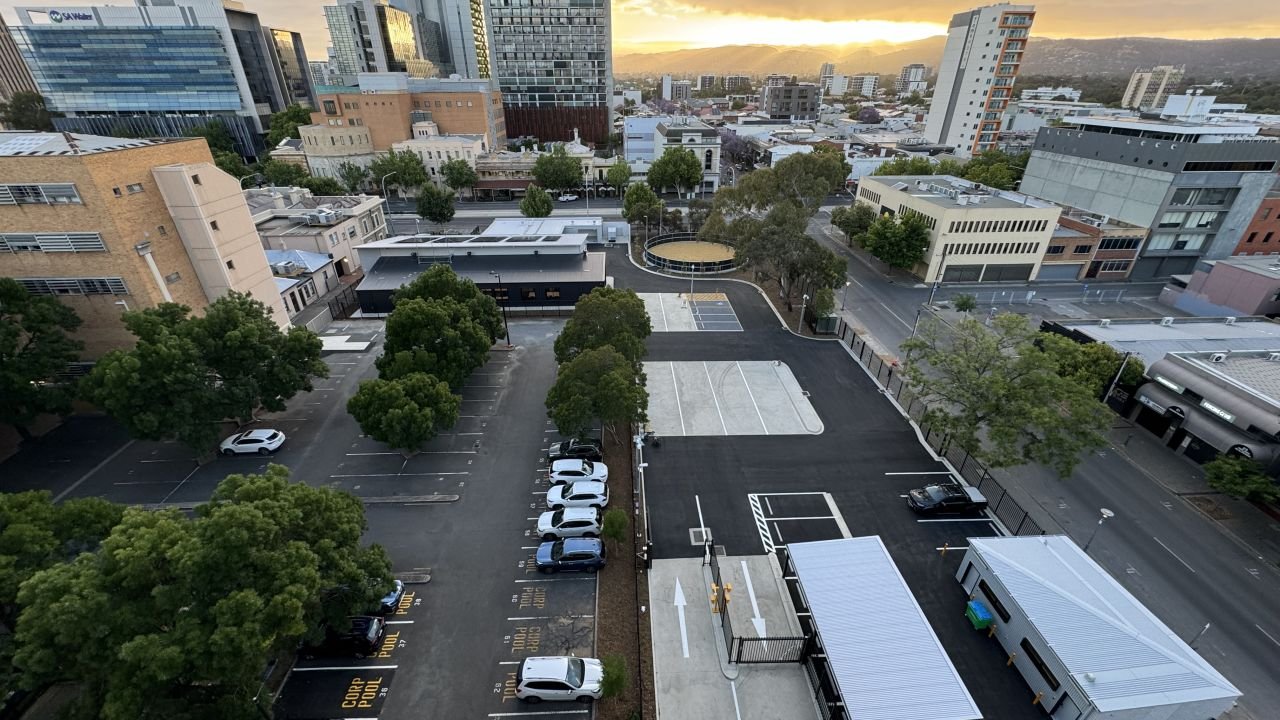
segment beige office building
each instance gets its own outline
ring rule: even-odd
[[[131,345],[134,339],[120,321],[120,313],[172,302],[187,305],[199,314],[208,303],[232,289],[250,293],[269,307],[282,325],[287,319],[237,180],[215,167],[204,139],[168,140],[125,139],[70,133],[0,133],[0,275],[16,278],[31,293],[58,296],[84,320],[77,335],[85,344],[84,359],[93,360],[110,350]]]
[[[917,217],[929,228],[929,242],[924,261],[912,269],[913,274],[927,282],[965,282],[1027,281],[1037,279],[1046,249],[1050,244],[1062,209],[1051,203],[1017,193],[993,189],[954,176],[936,175],[932,176],[867,176],[860,180],[856,202],[870,206],[879,214]]]
[[[1133,72],[1122,99],[1121,106],[1128,109],[1145,110],[1154,110],[1162,108],[1168,95],[1172,94],[1183,77],[1185,66],[1166,65],[1137,69]]]

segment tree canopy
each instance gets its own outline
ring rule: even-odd
[[[391,380],[413,373],[424,373],[443,380],[451,387],[460,388],[472,372],[486,361],[493,339],[488,328],[471,316],[466,306],[448,298],[435,298],[428,300],[414,297],[397,301],[394,310],[387,318],[384,353],[376,362],[381,378]]]
[[[274,148],[282,141],[289,138],[298,139],[300,136],[298,127],[311,124],[311,110],[296,104],[291,104],[283,110],[271,115],[266,140],[268,147]]]
[[[311,191],[314,196],[338,196],[347,194],[347,188],[340,182],[332,178],[320,176],[307,176],[301,180],[301,186]]]
[[[268,159],[256,164],[256,170],[264,176],[270,185],[281,187],[300,186],[310,177],[306,168],[295,164],[273,159]]]
[[[562,144],[554,145],[550,152],[539,155],[532,170],[532,174],[538,185],[554,192],[562,192],[569,189],[580,187],[583,181],[583,172],[581,160],[569,155]]]
[[[702,179],[702,163],[694,152],[679,146],[674,145],[666,147],[661,156],[654,160],[647,174],[647,183],[656,192],[661,192],[667,188],[675,188],[678,194],[684,191],[698,186]]]
[[[7,102],[0,102],[0,123],[11,129],[35,131],[51,131],[55,129],[52,120],[54,114],[47,109],[44,98],[38,93],[29,91],[18,91],[13,94]]]
[[[553,210],[553,201],[549,194],[543,189],[536,185],[530,185],[527,189],[525,196],[521,201],[519,206],[522,216],[536,218],[546,217],[550,216]]]
[[[336,173],[340,182],[342,182],[349,192],[355,193],[360,191],[369,179],[370,174],[368,169],[352,162],[344,161],[337,166]]]
[[[1038,342],[1042,350],[1054,360],[1059,374],[1088,389],[1095,398],[1101,399],[1123,364],[1124,370],[1119,379],[1119,384],[1132,388],[1143,382],[1145,366],[1140,357],[1130,356],[1126,363],[1123,355],[1107,344],[1102,342],[1080,343],[1058,334],[1045,332],[1040,335]]]
[[[410,150],[398,151],[392,150],[376,157],[369,167],[369,172],[372,180],[381,191],[385,179],[385,187],[413,190],[426,184],[428,180],[427,172],[420,157]]]
[[[486,330],[491,344],[504,334],[501,310],[494,298],[482,292],[474,282],[458,275],[446,264],[434,264],[394,293],[395,303],[415,298],[426,300],[439,299],[449,299],[465,307],[470,317]]]
[[[631,167],[623,157],[619,156],[606,172],[606,183],[618,192],[622,192],[630,182],[631,174]]]
[[[479,181],[476,171],[466,160],[458,158],[446,161],[440,168],[440,173],[446,185],[456,192],[465,189],[471,190]]]
[[[549,392],[546,401],[548,413],[560,433],[569,436],[578,436],[586,433],[597,419],[616,436],[619,428],[625,429],[631,423],[640,423],[646,420],[648,397],[638,365],[607,344],[582,351],[560,367],[556,381]]]
[[[1110,424],[1110,412],[1099,402],[1092,388],[1060,374],[1057,361],[1037,344],[1043,339],[1024,316],[1008,313],[994,317],[991,328],[967,316],[951,327],[935,321],[921,321],[921,333],[901,344],[906,356],[904,371],[911,387],[929,407],[922,421],[991,467],[1005,467],[1032,462],[1047,464],[1063,477],[1069,476],[1084,452],[1105,445],[1104,433]]]
[[[125,325],[138,339],[134,349],[113,351],[102,358],[81,383],[82,395],[124,424],[134,438],[157,440],[177,439],[195,450],[207,449],[217,437],[217,422],[230,418],[247,423],[258,409],[282,411],[288,399],[300,391],[311,389],[311,378],[328,376],[328,367],[320,360],[320,339],[306,328],[292,327],[285,332],[272,320],[267,306],[245,294],[232,292],[208,305],[203,316],[191,316],[187,307],[167,302],[156,308],[123,313]]]
[[[952,175],[995,188],[1007,190],[1014,188],[1021,179],[1030,155],[1029,151],[1015,154],[993,149],[980,153],[965,163],[947,159],[936,163],[926,157],[899,157],[883,164],[871,174],[878,176],[899,175]]]
[[[576,303],[574,312],[555,341],[556,362],[564,364],[585,351],[607,345],[637,365],[645,352],[645,341],[652,332],[651,323],[643,302],[633,290],[604,287],[594,289]]]
[[[874,208],[864,203],[855,203],[850,207],[836,207],[831,214],[831,224],[841,230],[846,235],[846,243],[851,246],[856,242],[861,246],[865,245],[865,235],[877,218],[877,214]]]
[[[1280,499],[1280,487],[1275,480],[1267,476],[1257,461],[1232,453],[1224,454],[1205,464],[1203,468],[1206,480],[1210,487],[1232,497],[1264,502],[1273,502]]]
[[[56,297],[31,295],[16,279],[0,277],[0,423],[12,424],[22,433],[26,434],[26,427],[42,413],[63,414],[69,411],[74,393],[68,385],[55,379],[69,364],[78,360],[84,345],[70,335],[81,325],[81,320],[71,308],[61,303]]]
[[[238,179],[242,179],[252,173],[242,158],[238,153],[219,150],[212,150],[211,153],[214,159],[214,164],[220,169],[230,175]]]
[[[366,524],[362,502],[351,494],[290,481],[287,468],[271,464],[263,475],[231,475],[221,482],[209,503],[198,508],[193,519],[176,510],[154,511],[129,508],[97,549],[38,572],[20,587],[16,661],[29,688],[56,681],[74,681],[83,689],[80,710],[108,720],[253,717],[265,709],[255,705],[264,667],[271,656],[294,646],[300,636],[318,637],[324,624],[365,612],[390,586],[389,560],[382,547],[361,543]]]
[[[664,207],[663,202],[646,183],[636,182],[627,187],[623,200],[623,217],[631,223],[640,222],[645,223],[646,227],[660,216]]]
[[[211,151],[217,151],[239,153],[233,137],[227,127],[220,120],[212,119],[205,124],[193,128],[184,133],[188,137],[201,137],[205,139]]]
[[[929,244],[928,229],[919,218],[913,215],[895,217],[885,216],[877,218],[866,232],[863,246],[873,255],[893,268],[910,269],[924,260]]]
[[[416,210],[420,217],[443,226],[455,216],[454,194],[429,183],[421,186],[416,199]]]
[[[415,451],[441,431],[455,426],[459,414],[461,398],[453,393],[448,384],[431,375],[414,371],[393,380],[375,379],[363,382],[347,404],[348,411],[359,423],[363,432],[374,439],[396,449]]]

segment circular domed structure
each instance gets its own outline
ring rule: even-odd
[[[695,233],[672,233],[652,238],[645,243],[644,252],[646,264],[660,269],[682,274],[717,274],[731,271],[736,268],[735,248],[726,244],[699,240]]]

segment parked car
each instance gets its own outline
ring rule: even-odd
[[[271,429],[257,429],[235,434],[223,440],[219,447],[222,455],[251,454],[255,453],[263,455],[267,455],[279,449],[286,438],[285,434],[277,430]]]
[[[597,537],[601,531],[601,520],[599,510],[592,508],[568,508],[541,513],[537,523],[537,531],[544,541],[572,537]]]
[[[558,199],[559,202],[570,202],[575,201],[579,199],[577,195],[571,194],[566,193],[559,196]]]
[[[392,588],[381,600],[379,605],[378,614],[385,616],[395,613],[398,608],[400,602],[404,595],[405,589],[404,583],[398,579],[394,579]]]
[[[529,703],[537,703],[543,701],[569,701],[590,702],[601,697],[603,673],[603,665],[599,660],[591,658],[580,658],[569,656],[537,656],[525,658],[517,673],[516,698]]]
[[[600,440],[586,438],[574,438],[553,444],[548,450],[548,461],[553,462],[563,459],[584,459],[594,462],[602,460],[603,456]]]
[[[569,538],[561,540],[542,542],[535,553],[535,563],[538,571],[542,573],[554,573],[564,571],[572,571],[595,572],[605,566],[607,559],[607,552],[602,541],[595,538]]]
[[[593,481],[606,482],[608,478],[608,469],[605,463],[579,459],[564,459],[552,462],[549,472],[549,483],[554,484],[583,481]]]
[[[965,513],[977,513],[986,509],[988,505],[986,498],[975,488],[954,483],[937,483],[909,491],[907,495],[907,505],[917,513],[928,515]]]
[[[357,658],[363,658],[378,652],[386,625],[384,618],[372,616],[354,616],[349,618],[349,623],[346,628],[336,629],[331,626],[326,628],[323,638],[315,644],[305,644],[299,652],[303,657],[309,659],[320,656],[353,656]]]
[[[549,490],[546,497],[546,505],[549,510],[558,510],[564,508],[603,508],[608,502],[608,490],[605,483],[596,481],[582,481],[552,486]]]

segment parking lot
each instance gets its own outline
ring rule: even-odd
[[[741,361],[661,362],[643,362],[649,396],[648,416],[651,429],[661,436],[777,435],[822,433],[824,425],[808,400],[808,393],[798,382],[788,366],[780,361]]]
[[[741,332],[743,328],[728,296],[721,292],[637,293],[645,304],[654,332],[683,332],[696,331]]]

